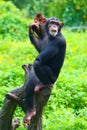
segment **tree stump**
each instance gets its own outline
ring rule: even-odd
[[[0,111],[0,130],[16,130],[19,125],[20,122],[19,119],[14,119],[16,120],[12,121],[13,117],[13,115],[18,104],[21,107],[24,112],[26,112],[25,105],[24,106],[24,101],[23,101],[25,97],[25,85],[28,81],[29,79],[34,73],[33,69],[32,64],[28,64],[30,65],[23,65],[22,68],[24,69],[25,73],[25,81],[23,86],[17,88],[6,94],[6,95],[3,107],[2,108]],[[50,96],[52,89],[52,87],[48,87],[46,88],[45,88],[38,93],[35,94],[36,98],[36,106],[37,112],[35,116],[31,119],[31,122],[27,129],[30,130],[42,130],[42,115],[43,109],[47,102]]]

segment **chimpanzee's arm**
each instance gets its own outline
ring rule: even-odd
[[[35,61],[40,61],[41,64],[44,64],[48,62],[55,56],[58,54],[59,50],[60,49],[56,48],[56,46],[49,46],[45,48],[37,57]]]
[[[29,26],[29,36],[32,43],[34,45],[38,52],[42,51],[41,50],[41,40],[37,37],[34,35],[34,30],[33,32],[32,26]]]
[[[55,59],[55,56],[59,55],[60,52],[62,52],[62,56],[65,55],[66,46],[66,42],[64,38],[62,36],[61,39],[56,40],[50,43],[48,43],[48,44],[44,50],[40,52],[41,53],[37,56],[36,60],[37,60],[42,64],[49,63],[51,59],[52,60],[54,57]]]

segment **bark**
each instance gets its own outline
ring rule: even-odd
[[[6,94],[6,95],[3,107],[2,108],[0,111],[0,130],[16,130],[18,127],[20,122],[19,119],[14,119],[16,120],[12,121],[13,117],[13,115],[18,104],[21,107],[24,112],[26,112],[26,111],[23,99],[25,98],[25,84],[28,82],[29,78],[30,77],[31,77],[33,73],[34,73],[33,68],[31,64],[27,65],[23,65],[22,68],[24,69],[25,73],[25,81],[23,86],[17,88]],[[36,97],[36,106],[37,112],[36,116],[33,117],[30,124],[28,128],[28,130],[42,130],[42,115],[43,109],[47,102],[50,96],[50,95],[52,88],[50,87],[46,87],[48,88],[45,88],[35,95]]]

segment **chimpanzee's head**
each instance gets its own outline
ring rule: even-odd
[[[46,23],[45,27],[47,34],[52,36],[55,37],[60,31],[64,24],[62,23],[64,22],[60,22],[57,18],[51,17],[53,18],[49,18]]]

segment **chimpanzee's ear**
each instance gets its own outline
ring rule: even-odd
[[[64,25],[64,23],[62,21],[60,25],[62,28]]]

